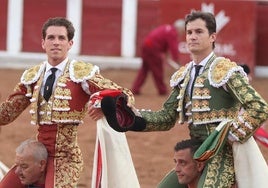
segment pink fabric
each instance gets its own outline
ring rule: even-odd
[[[261,127],[255,132],[254,137],[254,138],[260,142],[262,144],[267,147],[268,147],[268,134],[263,127]]]

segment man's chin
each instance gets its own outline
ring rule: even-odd
[[[26,181],[24,180],[26,179],[20,178],[20,180],[21,184],[25,185],[29,185],[30,184]]]
[[[178,182],[181,184],[185,184],[185,180],[184,182],[183,178],[179,177],[181,178],[178,177]]]
[[[21,180],[21,184],[24,185],[28,185],[27,182]]]
[[[191,48],[190,48],[187,50],[191,53],[195,53],[198,52],[198,49],[193,47]]]

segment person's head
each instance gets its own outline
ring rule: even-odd
[[[248,65],[246,64],[240,64],[240,65],[243,69],[246,74],[249,75],[250,73],[250,69]]]
[[[184,140],[177,143],[174,148],[174,154],[175,170],[180,184],[190,185],[194,188],[197,184],[200,177],[205,166],[205,162],[199,162],[193,159],[193,156],[195,152],[200,146],[202,143],[201,141],[193,139],[187,139],[189,140]]]
[[[216,22],[215,18],[213,14],[208,12],[194,11],[192,12],[186,16],[185,20],[186,40],[189,51],[193,53],[206,53],[211,51],[215,48],[216,32]]]
[[[56,17],[54,18],[49,18],[44,24],[42,28],[42,47],[45,51],[47,54],[49,63],[51,63],[53,67],[54,66],[58,64],[64,60],[67,56],[68,52],[71,48],[73,44],[73,39],[75,31],[73,25],[70,21],[65,18],[60,17]]]
[[[45,147],[42,143],[32,139],[28,139],[21,143],[16,149],[16,153],[15,162],[16,168],[15,172],[18,176],[20,180],[23,185],[29,185],[37,183],[44,183],[46,170],[46,167],[48,155],[47,151]]]
[[[179,34],[181,34],[185,32],[185,21],[183,19],[180,19],[176,20],[173,24]]]

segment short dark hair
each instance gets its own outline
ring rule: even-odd
[[[46,36],[46,34],[47,28],[51,26],[64,26],[66,28],[67,32],[68,39],[69,41],[73,39],[75,31],[73,24],[67,19],[63,17],[56,17],[52,18],[49,18],[44,24],[42,28],[42,36],[44,40]]]
[[[210,35],[214,33],[216,33],[216,22],[215,18],[213,14],[209,12],[196,11],[192,11],[190,14],[186,15],[185,20],[185,28],[186,30],[186,25],[190,22],[200,18],[201,19],[206,22],[206,28],[207,28]],[[213,48],[215,48],[215,44],[213,42]]]
[[[243,69],[246,74],[250,74],[250,69],[248,65],[244,64],[240,64],[240,65]]]
[[[177,142],[174,148],[175,153],[176,152],[184,149],[188,149],[188,147],[193,155],[201,145],[202,143],[202,141],[197,139],[186,139],[188,140],[183,140],[179,142]]]

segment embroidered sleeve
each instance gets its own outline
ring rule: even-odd
[[[129,99],[130,103],[134,104],[134,97],[132,93],[129,89],[121,87],[112,81],[103,77],[100,73],[99,68],[99,67],[89,63],[83,62],[81,62],[73,60],[70,64],[70,76],[71,80],[77,83],[81,83],[84,89],[89,95],[102,90],[107,89],[115,89],[122,90],[128,97],[128,101]]]
[[[22,84],[18,84],[15,89],[13,94],[8,97],[8,99],[0,104],[0,125],[5,125],[13,121],[29,106],[30,102],[29,98],[27,97],[26,96],[26,91],[27,93],[25,86]]]
[[[105,78],[100,74],[95,74],[95,76],[91,78],[88,82],[87,80],[90,93],[94,93],[105,89],[113,89],[122,90],[128,97],[128,101],[132,104],[134,105],[135,101],[133,94],[129,89],[125,88],[120,86],[114,82],[106,78]]]
[[[178,116],[177,107],[178,109],[178,101],[177,97],[179,92],[179,89],[178,88],[174,88],[169,97],[165,102],[163,105],[162,109],[154,112],[150,110],[140,110],[140,112],[142,116],[146,121],[146,129],[143,131],[165,131],[169,130],[174,126]]]
[[[234,73],[230,78],[227,83],[228,90],[242,105],[243,110],[242,110],[240,115],[235,119],[234,119],[230,128],[230,134],[238,141],[243,143],[251,136],[253,135],[256,129],[260,127],[261,123],[265,121],[268,117],[268,105],[260,95],[254,90],[252,86],[250,86],[247,80],[244,75],[238,73]]]

